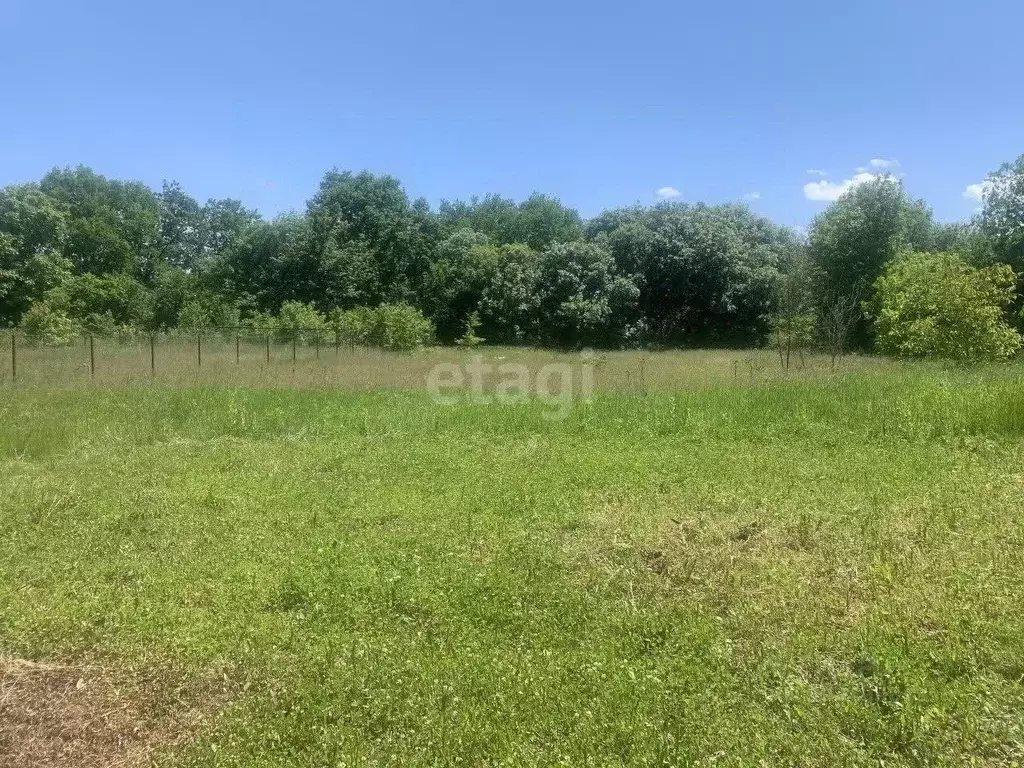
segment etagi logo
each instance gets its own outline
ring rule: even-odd
[[[451,406],[463,403],[486,404],[516,404],[535,399],[552,408],[544,413],[544,417],[553,420],[562,420],[570,414],[575,401],[589,403],[593,399],[595,354],[585,350],[580,356],[578,363],[568,362],[548,363],[534,371],[525,363],[503,363],[496,365],[485,361],[482,355],[476,355],[467,363],[441,363],[434,366],[427,376],[426,385],[431,400],[437,404]]]

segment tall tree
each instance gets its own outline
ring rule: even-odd
[[[183,191],[179,183],[175,181],[170,182],[164,181],[161,192],[157,194],[159,244],[161,257],[167,264],[187,270],[194,268],[198,262],[203,251],[203,210],[195,199]]]
[[[483,290],[480,303],[485,338],[508,343],[519,343],[536,340],[539,336],[541,320],[541,261],[540,254],[525,244],[510,244],[499,247],[497,262],[489,284]]]
[[[284,301],[292,298],[292,289],[284,277],[287,262],[294,261],[296,252],[303,247],[306,234],[306,221],[302,215],[287,215],[268,222],[263,221],[256,223],[242,231],[236,240],[211,259],[202,273],[202,279],[211,292],[240,304],[249,311],[276,312]]]
[[[930,213],[923,204],[908,198],[901,182],[892,177],[883,176],[853,188],[842,196],[814,220],[809,237],[810,252],[820,276],[819,294],[823,296],[858,296],[865,300],[873,284],[886,265],[905,249],[927,244],[920,241],[930,236]],[[871,335],[870,328],[862,314],[854,327],[853,343],[863,346],[869,343]]]
[[[156,195],[142,183],[110,180],[82,165],[74,169],[53,169],[42,178],[40,188],[68,210],[69,216],[69,237],[67,254],[78,270],[97,274],[122,273],[143,274],[156,256],[159,243],[159,207]]]
[[[421,274],[427,269],[432,245],[429,234],[424,229],[422,211],[414,209],[397,179],[386,175],[378,176],[365,171],[358,174],[333,170],[324,175],[317,194],[307,205],[309,228],[307,246],[313,250],[314,256],[324,260],[331,260],[331,251],[340,252],[356,244],[373,255],[377,283],[371,293],[383,301],[401,301],[410,299]]]
[[[494,244],[524,243],[537,250],[543,249],[555,242],[568,242],[581,238],[583,227],[581,218],[576,210],[566,207],[556,198],[539,193],[535,193],[521,203],[493,194],[479,198],[473,197],[469,202],[459,201],[442,201],[439,216],[442,224],[449,232],[465,228],[484,233]]]
[[[583,344],[619,345],[629,340],[635,332],[637,319],[636,303],[640,290],[630,276],[620,273],[610,250],[605,242],[574,242],[553,244],[541,254],[539,279],[542,341],[575,346]]]
[[[1018,272],[1024,271],[1024,154],[1014,162],[1005,164],[995,172],[989,175],[984,185],[985,190],[982,217],[982,229],[990,240],[994,260],[1010,265]]]
[[[200,259],[205,259],[220,253],[231,246],[252,226],[261,221],[261,217],[257,210],[247,208],[238,200],[227,198],[223,199],[209,199],[200,211],[201,247]]]
[[[72,264],[63,256],[68,239],[68,216],[60,205],[33,183],[0,188],[0,326],[17,324],[24,313],[49,290],[71,276]]]
[[[621,274],[634,275],[641,292],[638,301],[648,339],[660,343],[755,343],[766,333],[764,317],[771,309],[776,280],[797,244],[794,233],[753,214],[747,207],[736,205],[711,206],[664,203],[651,208],[637,206],[605,212],[589,222],[587,230],[589,238],[606,238]]]
[[[422,303],[427,314],[435,324],[437,336],[443,341],[453,341],[463,332],[470,314],[479,310],[484,291],[491,282],[498,266],[499,250],[490,243],[486,235],[467,229],[460,229],[441,242],[436,249],[435,257],[424,279],[422,291]]]

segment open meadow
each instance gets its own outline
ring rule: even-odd
[[[1014,364],[966,369],[865,358],[809,358],[785,371],[772,351],[606,353],[593,359],[594,396],[555,410],[552,401],[437,403],[424,384],[437,363],[522,363],[531,373],[555,362],[582,376],[579,356],[509,348],[433,349],[408,355],[310,346],[267,348],[226,339],[204,346],[181,340],[125,347],[85,348],[18,350],[16,381],[9,365],[0,372],[0,764],[67,765],[330,766],[1021,765],[1024,749],[1024,368]]]

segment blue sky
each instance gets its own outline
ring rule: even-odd
[[[978,205],[964,191],[998,166],[1024,152],[1024,102],[1018,37],[1024,18],[1020,0],[800,2],[558,2],[292,2],[265,4],[230,1],[161,3],[0,0],[0,64],[6,75],[0,102],[0,184],[37,179],[51,166],[84,163],[109,176],[139,179],[158,189],[161,179],[177,179],[195,197],[236,197],[268,214],[303,206],[327,168],[364,169],[398,175],[410,195],[431,201],[495,192],[520,199],[535,190],[554,194],[589,217],[604,208],[667,197],[714,202],[748,198],[754,209],[788,225],[805,225],[844,184],[877,170],[870,161],[891,161],[913,195],[924,197],[942,220],[968,217]]]

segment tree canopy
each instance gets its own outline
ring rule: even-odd
[[[139,182],[110,179],[85,166],[52,169],[37,183],[0,188],[0,325],[30,324],[48,338],[66,337],[68,328],[153,330],[204,324],[257,323],[272,317],[360,317],[364,308],[395,307],[379,314],[406,322],[405,306],[430,320],[439,342],[478,343],[477,328],[488,341],[568,346],[689,345],[754,345],[785,338],[787,350],[798,338],[836,353],[850,342],[869,349],[883,324],[876,298],[884,290],[890,317],[896,281],[937,297],[978,277],[962,270],[1005,264],[1016,274],[1024,273],[1024,156],[995,170],[985,183],[984,210],[972,221],[937,224],[925,202],[910,198],[897,178],[883,176],[851,188],[815,219],[805,239],[740,204],[664,203],[606,210],[588,221],[554,197],[536,192],[520,202],[494,194],[443,202],[435,212],[424,199],[411,200],[397,178],[367,172],[328,170],[304,210],[267,220],[236,199],[198,201],[172,180],[156,191]],[[945,252],[942,270],[903,260],[906,252]],[[997,311],[1019,323],[1019,305]],[[893,333],[887,325],[881,349],[890,349]],[[862,307],[873,307],[873,325]]]

